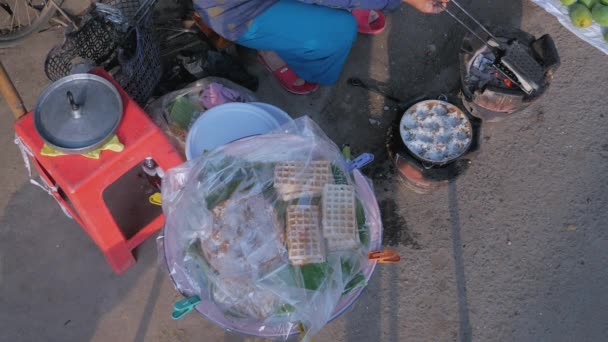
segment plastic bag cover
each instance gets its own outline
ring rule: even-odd
[[[599,24],[595,22],[588,28],[579,28],[574,26],[569,16],[569,7],[562,4],[560,0],[531,0],[549,13],[555,16],[561,24],[567,28],[576,35],[601,51],[606,54],[608,54],[608,43],[603,39],[602,28]]]
[[[203,107],[202,95],[205,89],[208,89],[211,84],[216,83],[224,86],[239,93],[246,102],[256,102],[257,98],[251,91],[229,80],[216,77],[207,77],[190,84],[184,88],[167,94],[157,99],[146,106],[145,110],[152,119],[163,131],[182,156],[185,156],[185,142],[188,130],[200,115],[207,109]],[[176,117],[171,116],[171,110],[177,102],[179,109],[178,111],[182,113],[190,111],[190,115],[183,115]]]
[[[371,276],[375,265],[367,260],[367,253],[380,247],[382,229],[378,205],[369,181],[359,171],[349,174],[340,151],[310,118],[303,117],[268,134],[243,139],[221,147],[168,172],[163,183],[163,208],[166,218],[163,243],[166,262],[176,287],[184,296],[200,295],[202,302],[196,308],[201,314],[225,329],[262,337],[287,338],[302,329],[305,333],[305,339],[309,339],[328,322],[342,313],[354,302]]]

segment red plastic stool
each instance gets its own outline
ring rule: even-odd
[[[161,228],[164,223],[162,209],[148,201],[148,196],[157,191],[143,174],[142,163],[146,157],[152,157],[163,171],[183,163],[182,158],[159,129],[144,112],[104,70],[96,69],[93,73],[110,80],[116,87],[122,96],[124,112],[122,121],[116,133],[125,148],[123,152],[102,151],[100,159],[96,160],[77,155],[70,155],[55,157],[47,157],[40,154],[44,142],[35,129],[32,112],[15,122],[15,129],[17,136],[29,151],[34,164],[44,182],[52,189],[51,193],[60,204],[84,229],[102,251],[114,272],[121,274],[134,265],[136,261],[132,251],[145,240]]]

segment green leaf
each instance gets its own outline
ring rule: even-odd
[[[355,289],[358,288],[362,287],[367,286],[367,281],[365,277],[362,273],[359,273],[349,281],[345,287],[343,294],[342,293],[343,296],[348,294]]]
[[[229,309],[224,312],[224,316],[228,318],[237,319],[244,319],[249,318],[249,317],[241,313],[235,311],[231,309]]]
[[[209,263],[203,254],[201,245],[199,240],[197,239],[190,244],[187,250],[188,255],[189,255],[199,262],[200,266],[205,274],[217,273],[216,272]]]
[[[365,212],[364,208],[361,202],[357,198],[356,203],[356,217],[358,228],[360,240],[364,246],[368,246],[369,242],[369,228],[367,224]]]
[[[341,257],[341,266],[343,277],[343,282],[344,282],[351,278],[353,274],[354,273],[359,271],[360,265],[359,259],[355,257],[348,258],[344,257]]]
[[[192,122],[194,117],[199,115],[201,108],[194,103],[188,98],[185,96],[180,96],[173,101],[169,106],[169,116],[172,122],[181,128],[187,130]]]
[[[342,282],[346,284],[343,295],[350,293],[354,289],[360,287],[366,286],[367,282],[362,272],[360,272],[360,268],[361,268],[359,259],[352,258],[350,259],[342,259],[341,263],[342,269]]]
[[[348,184],[348,180],[346,176],[342,170],[336,165],[335,164],[331,164],[331,169],[334,177],[335,183],[335,184],[342,185],[346,185]]]
[[[279,315],[288,314],[295,312],[296,308],[293,306],[289,304],[284,304],[277,308],[277,309],[275,312],[275,314]]]
[[[303,282],[302,286],[307,289],[313,291],[318,290],[329,277],[331,273],[331,267],[326,263],[320,263],[316,264],[311,264],[300,266],[293,266],[294,272],[299,272],[301,274]],[[297,273],[293,277],[298,280]]]
[[[226,184],[226,186],[219,189],[214,189],[216,190],[212,192],[205,198],[207,205],[207,209],[211,210],[224,201],[230,198],[237,189],[241,183],[242,183],[243,179],[234,179]]]

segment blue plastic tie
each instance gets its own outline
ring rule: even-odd
[[[373,154],[369,153],[364,153],[348,163],[348,171],[351,172],[355,170],[355,169],[359,169],[369,164],[374,161],[375,158]]]

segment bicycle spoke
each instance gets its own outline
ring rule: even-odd
[[[7,17],[7,18],[3,20],[2,25],[0,28],[0,32],[4,31],[5,23],[7,23],[10,19],[10,17]]]
[[[2,23],[0,27],[0,31],[4,31],[5,30],[5,26],[10,19],[12,15],[12,10],[8,4],[4,3],[3,2],[2,7],[5,10],[8,15],[2,21]]]
[[[1,3],[0,6],[0,7],[6,11],[9,16],[13,13],[11,8],[9,7],[11,6],[5,3]]]
[[[0,45],[7,41],[14,39],[19,40],[24,35],[31,33],[37,28],[45,24],[40,20],[47,17],[50,11],[54,11],[53,5],[50,0],[0,0]]]
[[[10,32],[14,31],[13,30],[14,25],[13,27],[13,25],[15,17],[15,15],[17,11],[16,7],[17,3],[18,0],[15,0],[15,3],[13,7],[15,8],[15,9],[12,16],[11,17],[10,27],[9,28]]]
[[[39,4],[37,7],[33,7],[39,12],[43,12],[42,11],[46,6],[48,3],[48,1],[47,0],[43,0],[42,3],[43,4]]]
[[[28,21],[28,26],[31,25],[31,19],[29,13],[29,4],[31,4],[31,1],[28,0],[27,3],[27,5],[25,7],[25,11],[27,15]]]
[[[18,30],[21,26],[21,24],[19,16],[17,15],[19,6],[19,0],[16,0],[15,3],[16,8],[15,10],[15,14],[16,26],[15,26]]]
[[[40,12],[42,12],[42,9],[38,8],[30,1],[29,0],[28,4],[34,11],[35,14],[36,12],[36,18],[40,18]],[[39,5],[38,7],[40,7]]]

